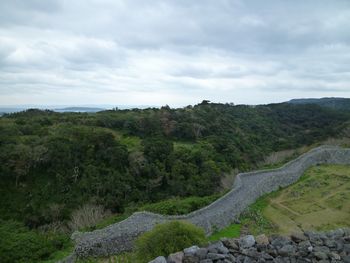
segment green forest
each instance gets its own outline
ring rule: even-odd
[[[347,126],[350,117],[348,113],[316,105],[287,103],[253,106],[211,103],[206,100],[197,105],[174,109],[167,106],[156,108],[120,110],[116,109],[94,113],[61,113],[32,109],[17,113],[3,115],[0,119],[0,218],[1,222],[0,235],[5,235],[12,231],[20,231],[25,238],[36,240],[29,250],[38,253],[36,260],[48,258],[54,251],[65,248],[70,231],[75,230],[70,224],[73,215],[84,205],[93,205],[112,214],[121,214],[131,208],[174,198],[205,197],[219,194],[222,190],[221,179],[233,170],[246,171],[254,169],[270,153],[317,143],[329,138],[338,137]],[[0,244],[3,254],[19,246],[17,240],[10,241],[14,244]],[[46,235],[40,234],[44,228]],[[58,230],[52,226],[60,226]],[[20,255],[17,261],[21,262]]]

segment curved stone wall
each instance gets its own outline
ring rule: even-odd
[[[141,234],[152,229],[156,224],[175,219],[180,220],[186,220],[205,229],[206,234],[212,233],[214,227],[220,229],[227,226],[248,206],[261,196],[265,194],[276,190],[280,187],[284,187],[297,181],[307,168],[314,165],[327,163],[338,164],[350,164],[350,149],[346,149],[332,146],[323,146],[316,148],[292,161],[277,169],[237,174],[235,182],[231,191],[219,199],[207,206],[186,215],[172,216],[165,216],[148,212],[138,212],[126,219],[118,223],[109,226],[103,229],[84,233],[76,233],[71,237],[76,241],[76,245],[74,253],[80,257],[93,256],[107,256],[132,249],[134,240]]]

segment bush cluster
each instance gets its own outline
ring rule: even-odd
[[[34,230],[30,230],[21,223],[14,221],[8,221],[0,220],[0,261],[3,263],[26,263],[37,262],[48,259],[54,253],[58,250],[62,250],[69,245],[69,239],[67,236],[56,234],[41,234]]]
[[[204,230],[189,223],[181,221],[171,221],[171,222],[160,224],[154,227],[154,229],[141,235],[136,242],[136,251],[137,257],[140,262],[147,262],[161,255],[166,256],[171,253],[183,250],[183,249],[191,246],[194,244],[200,245],[205,243],[206,240]]]

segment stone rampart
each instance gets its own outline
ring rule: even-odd
[[[276,169],[244,173],[237,175],[235,182],[231,191],[206,207],[185,215],[173,216],[167,216],[146,212],[137,212],[128,218],[118,223],[109,226],[103,229],[84,233],[76,233],[71,237],[76,241],[76,245],[74,253],[80,257],[93,256],[106,256],[119,253],[125,251],[131,250],[135,239],[141,234],[152,229],[156,224],[171,220],[186,220],[205,229],[205,232],[209,235],[215,229],[221,229],[232,223],[239,215],[246,208],[262,195],[277,190],[278,188],[287,186],[297,181],[307,168],[320,164],[350,164],[350,149],[346,149],[333,146],[321,146],[310,151],[304,154],[280,168]]]

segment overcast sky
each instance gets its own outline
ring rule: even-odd
[[[0,0],[0,105],[31,104],[65,104],[162,105],[179,106],[198,103],[205,98],[212,101],[254,104],[285,101],[292,98],[333,96],[350,98],[350,0],[343,0],[254,0],[59,0]]]

